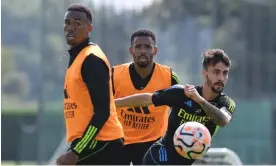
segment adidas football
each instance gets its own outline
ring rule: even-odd
[[[210,148],[211,144],[211,136],[209,131],[203,124],[196,122],[187,122],[179,126],[175,132],[173,140],[174,146],[178,154],[185,158],[190,159],[198,159],[202,157],[207,151]]]

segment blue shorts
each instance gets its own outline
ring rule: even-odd
[[[192,160],[184,158],[177,153],[174,149],[174,148],[167,149],[169,148],[167,148],[159,142],[155,142],[146,153],[144,156],[143,161],[143,165],[191,165],[193,164],[195,160]]]

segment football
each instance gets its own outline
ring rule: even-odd
[[[175,132],[173,140],[174,146],[178,154],[187,159],[198,159],[200,158],[207,152],[211,145],[211,136],[209,131],[203,124],[196,122],[187,122],[179,126]]]

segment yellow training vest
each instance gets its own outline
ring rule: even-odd
[[[67,141],[70,142],[82,136],[90,121],[94,113],[93,102],[90,97],[89,92],[85,83],[82,78],[81,73],[81,69],[83,62],[87,56],[89,56],[91,53],[100,58],[105,62],[109,69],[111,74],[110,64],[108,60],[100,48],[96,45],[89,45],[82,50],[77,56],[72,65],[67,69],[65,79],[64,90],[65,94],[64,99],[64,116],[66,124]],[[110,83],[110,117],[96,136],[96,140],[106,141],[121,138],[123,137],[123,133],[122,126],[119,121],[117,116],[112,89],[112,83],[110,78],[109,85]],[[90,71],[93,72],[100,72],[98,71]]]
[[[122,108],[117,108],[117,113],[120,121],[123,127],[125,139],[125,144],[129,144],[136,143],[153,141],[164,135],[167,129],[168,123],[168,113],[169,107],[165,106],[155,107],[152,105],[148,107]],[[171,85],[171,70],[169,67],[156,63],[151,79],[144,89],[140,90],[136,89],[133,84],[130,77],[129,68],[130,63],[122,64],[123,65],[114,66],[113,81],[115,93],[114,96],[115,98],[119,98],[139,93],[153,93],[154,91],[169,88]]]

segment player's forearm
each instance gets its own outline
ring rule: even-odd
[[[76,154],[81,154],[84,150],[85,149],[93,147],[93,143],[94,144],[97,142],[96,137],[101,130],[104,125],[108,119],[110,115],[110,108],[109,99],[104,100],[102,97],[102,100],[104,101],[100,102],[94,98],[94,113],[81,138],[77,144],[71,149],[78,153]]]
[[[91,135],[91,140],[95,139],[97,135],[101,130],[104,125],[107,121],[110,115],[110,109],[108,108],[104,108],[106,109],[98,109],[98,111],[95,111],[95,112],[89,124],[89,126],[91,129],[90,133],[91,132],[93,128],[93,135]]]
[[[112,95],[109,88],[109,80],[108,73],[105,73],[106,77],[99,79],[99,76],[98,79],[98,84],[91,84],[93,83],[87,84],[87,85],[90,97],[93,104],[93,111],[94,113],[89,124],[93,129],[94,127],[93,135],[91,135],[92,140],[93,140],[104,125],[105,123],[108,119],[110,115],[110,95]]]
[[[121,98],[115,99],[116,108],[117,107],[135,107],[144,106],[148,106],[152,104],[152,94],[150,93],[144,93],[140,94],[137,94]]]
[[[201,99],[198,99],[197,103],[200,105],[207,115],[207,116],[211,118],[214,122],[215,123],[220,126],[222,127],[226,125],[228,123],[227,119],[224,114],[220,111],[220,109],[210,103],[203,98],[199,98]]]

